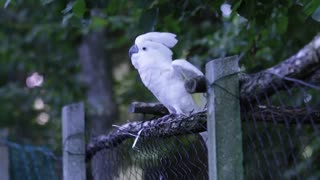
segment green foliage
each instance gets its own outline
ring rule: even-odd
[[[63,105],[85,99],[85,87],[83,87],[79,73],[81,69],[78,59],[77,50],[82,35],[98,30],[105,29],[108,42],[105,47],[114,66],[114,75],[121,74],[114,81],[114,91],[123,116],[122,121],[127,118],[127,110],[129,103],[135,100],[148,101],[155,100],[142,84],[137,74],[133,69],[127,54],[129,48],[137,35],[150,31],[167,31],[176,33],[179,40],[178,46],[173,49],[175,58],[186,58],[199,67],[203,67],[206,61],[214,58],[238,54],[244,55],[240,62],[247,72],[256,72],[276,64],[289,57],[309,41],[320,31],[320,2],[316,0],[291,1],[287,0],[276,1],[262,0],[255,1],[251,0],[229,1],[233,13],[225,17],[219,8],[225,1],[188,0],[190,1],[148,0],[127,1],[123,0],[94,1],[76,0],[70,2],[46,0],[15,1],[5,0],[0,0],[0,21],[0,127],[11,127],[11,138],[20,141],[39,143],[46,143],[60,151],[60,110]],[[25,86],[26,78],[34,72],[38,72],[44,76],[44,82],[43,86],[30,89]],[[50,115],[49,123],[45,125],[39,125],[35,120],[42,111]],[[33,108],[35,98],[42,98],[47,107],[39,111]]]
[[[73,3],[72,7],[72,11],[75,16],[78,17],[82,18],[84,14],[86,9],[86,5],[84,0],[77,0]]]
[[[318,7],[314,12],[312,15],[312,18],[317,21],[320,22],[320,7]]]
[[[60,145],[60,109],[64,104],[69,103],[83,99],[83,87],[78,76],[80,69],[80,65],[76,59],[77,53],[74,48],[77,43],[74,38],[78,37],[77,33],[71,33],[72,29],[61,26],[61,11],[65,4],[51,3],[48,1],[42,4],[37,1],[15,1],[15,3],[10,3],[7,9],[0,9],[1,18],[0,23],[0,65],[1,69],[0,76],[0,123],[1,127],[10,127],[11,138],[20,142],[28,142],[33,141],[33,143],[49,144],[54,147]],[[26,78],[36,71],[44,77],[44,84],[40,87],[28,88],[26,85]],[[49,121],[46,125],[41,125],[36,122],[41,113],[45,113],[50,116]],[[41,98],[45,104],[43,108],[39,110],[34,109],[34,103],[37,98]]]

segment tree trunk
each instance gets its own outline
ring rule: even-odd
[[[106,38],[102,30],[98,32],[92,32],[84,36],[81,44],[79,48],[80,61],[82,65],[82,78],[87,86],[87,97],[89,107],[87,110],[87,116],[90,134],[91,138],[105,133],[112,127],[112,123],[118,118],[117,107],[113,99],[112,82],[112,65],[111,60],[107,58],[104,46],[106,43]],[[111,156],[105,151],[102,151],[94,157],[91,162],[91,171],[94,179],[110,179],[108,178],[114,171],[114,167],[109,167],[107,158]]]

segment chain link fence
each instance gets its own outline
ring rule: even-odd
[[[207,149],[206,145],[207,137],[198,133],[193,132],[191,128],[184,129],[185,125],[175,124],[174,118],[170,119],[164,118],[166,121],[159,121],[154,124],[145,125],[154,120],[139,121],[143,130],[133,130],[132,127],[125,125],[118,129],[115,134],[110,134],[100,138],[98,141],[104,142],[94,144],[108,149],[97,152],[108,156],[109,161],[106,163],[105,167],[113,167],[111,172],[109,168],[109,177],[102,177],[96,174],[93,176],[103,179],[208,179]],[[175,129],[176,134],[171,136],[172,132],[166,131],[163,127]],[[205,124],[200,124],[201,128],[206,129]],[[93,155],[92,159],[100,157]],[[132,130],[123,129],[124,126]],[[165,131],[159,132],[158,128],[159,128]],[[137,128],[140,125],[134,124]]]
[[[39,146],[27,145],[23,145],[16,143],[8,141],[4,141],[1,146],[5,146],[8,148],[9,158],[9,179],[14,180],[19,180],[23,179],[28,180],[39,180],[43,179],[50,180],[56,180],[61,179],[61,174],[58,172],[61,172],[61,160],[54,155],[51,150],[45,147]],[[7,178],[6,176],[2,178]]]
[[[288,85],[283,84],[284,90],[276,90],[277,85],[273,85],[275,93],[271,96],[266,93],[261,96],[255,98],[254,104],[247,104],[242,111],[242,120],[243,134],[245,179],[320,179],[319,163],[320,141],[319,127],[320,119],[320,88],[298,80],[294,80]]]
[[[320,179],[319,163],[320,137],[319,131],[320,115],[320,87],[298,80],[281,79],[283,89],[277,89],[279,84],[273,86],[275,94],[269,92],[255,96],[251,94],[251,101],[241,102],[241,118],[242,122],[244,179]],[[192,116],[199,119],[196,123],[203,127],[196,129],[194,124],[183,124],[189,118],[182,120],[168,115],[160,119],[147,119],[117,127],[117,136],[122,133],[121,138],[114,138],[114,134],[104,137],[104,144],[100,144],[102,148],[109,148],[105,154],[109,156],[110,161],[106,163],[112,166],[114,170],[107,179],[208,179],[208,140],[205,134],[199,132],[206,131],[206,124],[201,123],[202,116]],[[176,133],[165,131],[172,128]],[[205,116],[206,112],[201,112],[197,114]]]

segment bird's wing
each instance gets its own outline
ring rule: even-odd
[[[204,76],[204,74],[197,68],[193,65],[187,61],[182,59],[178,59],[173,61],[172,64],[174,71],[185,81],[194,77],[199,76]],[[196,93],[198,94],[193,94],[192,97],[194,101],[197,105],[198,107],[195,109],[202,110],[205,108],[206,102],[206,98],[204,98],[204,94],[202,93]]]
[[[172,63],[172,65],[175,71],[176,72],[180,75],[186,80],[197,76],[203,76],[203,73],[197,68],[193,65],[187,61],[182,59],[177,59],[179,60],[174,60]]]

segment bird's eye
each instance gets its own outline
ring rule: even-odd
[[[145,47],[143,47],[142,50],[144,50],[144,51],[148,49]]]

